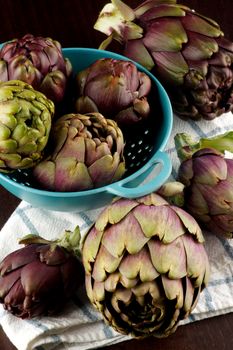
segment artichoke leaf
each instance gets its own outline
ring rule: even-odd
[[[186,276],[187,272],[186,267],[187,269],[186,263],[187,264],[185,248],[182,241],[179,236],[178,238],[168,244],[163,244],[156,240],[149,240],[148,244],[150,255],[151,260],[156,270],[161,274],[165,274],[171,279],[180,279]]]
[[[120,198],[115,201],[114,202],[111,207],[107,209],[108,216],[108,220],[110,224],[114,224],[119,222],[134,208],[140,204],[138,203],[133,200],[127,199],[122,199]]]
[[[92,268],[92,264],[95,260],[99,250],[101,240],[103,235],[103,231],[102,230],[98,230],[94,225],[90,233],[86,234],[82,243],[83,249],[82,247],[83,263],[86,270],[91,272]]]
[[[171,279],[163,275],[162,278],[162,283],[164,288],[165,294],[168,300],[176,300],[176,308],[178,309],[182,308],[184,301],[184,295],[182,283],[182,279]]]
[[[106,248],[114,257],[121,257],[123,253],[126,249],[126,251],[131,254],[135,254],[140,251],[145,244],[146,244],[149,239],[143,233],[140,226],[135,218],[133,214],[130,213],[127,218],[107,228],[104,234],[102,239],[102,243]]]
[[[121,283],[122,286],[128,289],[128,288],[132,288],[138,283],[138,279],[137,278],[133,279],[130,279],[124,276],[119,272],[118,271],[109,275],[105,281],[105,289],[109,292],[113,292],[117,289],[118,283]]]
[[[156,207],[152,206],[149,207],[144,205],[140,205],[133,211],[133,215],[134,215],[144,234],[148,238],[155,237],[157,236],[163,243],[167,243],[171,242],[176,238],[184,234],[185,230],[181,222],[175,213],[166,205],[161,205]]]
[[[142,65],[149,70],[151,70],[154,66],[154,62],[152,58],[142,41],[143,40],[137,39],[129,41],[128,41],[126,45],[127,56],[138,62]]]
[[[136,279],[137,277],[143,282],[152,281],[158,277],[160,275],[153,265],[148,255],[148,250],[144,247],[143,246],[142,250],[137,253],[132,255],[131,254],[125,255],[119,266],[119,270],[121,274],[129,279]]]
[[[106,246],[102,245],[101,246],[96,257],[93,271],[92,275],[95,280],[96,281],[100,282],[105,281],[106,278],[108,274],[113,273],[114,273],[119,266],[122,256],[118,257],[113,256],[105,247]]]
[[[158,5],[174,5],[176,4],[177,0],[151,0],[149,1],[144,1],[143,3],[136,7],[135,12],[136,17],[140,17],[144,15],[143,14],[147,13],[148,9],[149,11]],[[159,7],[161,6],[157,6]]]
[[[207,264],[206,266],[207,255],[205,251],[202,243],[195,243],[193,237],[189,236],[183,236],[182,238],[186,252],[187,256],[187,276],[193,280],[193,283],[194,287],[199,287],[203,288],[203,286],[207,285],[209,277],[209,269]]]
[[[156,62],[158,74],[165,78],[167,82],[174,83],[175,85],[179,85],[183,84],[185,75],[189,72],[188,64],[186,62],[183,56],[180,52],[152,52],[152,56]]]
[[[149,21],[153,20],[157,18],[170,17],[174,17],[172,18],[178,17],[185,16],[185,12],[183,8],[181,6],[177,5],[172,5],[170,2],[170,4],[167,2],[159,6],[151,7],[151,8],[140,15],[140,20],[145,21]],[[135,13],[137,16],[138,14],[138,12],[136,8]],[[142,7],[139,8],[142,10]]]
[[[20,270],[17,270],[17,269],[8,274],[2,274],[1,272],[0,279],[0,298],[4,298],[8,293],[12,287],[20,277]],[[3,277],[4,275],[4,279]]]
[[[150,30],[147,32],[142,40],[146,48],[150,51],[155,52],[159,52],[163,51],[168,52],[179,52],[184,44],[188,42],[187,34],[179,20],[168,18],[170,19],[162,19],[150,25]],[[176,33],[175,37],[173,33]]]
[[[172,206],[172,208],[176,213],[179,217],[183,223],[188,232],[195,236],[195,238],[199,243],[203,243],[204,241],[204,237],[202,233],[202,231],[195,219],[190,215],[187,214],[183,209],[176,206]]]
[[[117,289],[113,294],[111,300],[112,305],[116,312],[121,313],[121,309],[119,305],[122,304],[118,302],[121,302],[125,304],[123,305],[127,305],[130,303],[132,295],[132,291],[129,289]]]
[[[59,267],[57,266],[50,266],[45,264],[41,264],[39,260],[35,260],[30,264],[24,266],[21,271],[21,282],[24,289],[26,295],[34,298],[38,298],[42,294],[43,296],[43,290],[53,289],[55,285],[56,286],[63,286],[60,280]],[[56,291],[59,292],[59,289]],[[57,272],[54,271],[57,270]]]
[[[212,21],[206,21],[207,18],[202,16],[197,13],[196,12],[196,16],[194,16],[188,12],[187,11],[187,15],[182,18],[181,19],[182,24],[183,22],[185,28],[189,31],[195,32],[204,35],[211,37],[216,37],[216,38],[223,35],[223,33],[220,29],[220,28],[216,22],[214,22],[214,26]]]

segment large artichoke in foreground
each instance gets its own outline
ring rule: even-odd
[[[152,335],[158,337],[166,337],[176,330],[179,321],[187,317],[196,305],[201,291],[207,284],[209,272],[209,265],[207,255],[203,243],[203,235],[195,219],[179,207],[169,205],[160,195],[153,193],[152,194],[133,200],[118,198],[102,212],[93,226],[84,238],[82,249],[82,255],[86,278],[86,290],[91,303],[102,313],[105,321],[121,333],[129,334],[136,337],[144,337]]]
[[[191,138],[188,134],[177,134],[175,138],[176,146],[178,154],[182,162],[179,168],[178,176],[178,180],[184,184],[184,208],[192,215],[193,215],[200,224],[211,232],[227,238],[233,238],[233,159],[224,158],[224,151],[233,151],[233,131],[210,139],[201,139],[197,142]]]
[[[123,175],[125,171],[125,161],[123,156],[124,144],[124,140],[121,130],[113,120],[107,119],[100,113],[90,113],[88,114],[67,114],[57,120],[52,127],[51,133],[50,152],[49,156],[37,165],[34,169],[33,173],[35,178],[43,188],[56,191],[74,191],[85,190],[106,185],[120,179]]]
[[[197,119],[202,118],[210,120],[228,111],[233,110],[233,43],[223,37],[223,33],[216,22],[192,10],[186,6],[179,4],[174,0],[154,0],[142,2],[137,8],[132,9],[120,0],[113,0],[102,9],[94,28],[108,35],[108,37],[102,44],[100,48],[106,48],[113,38],[124,45],[123,54],[140,63],[150,70],[159,78],[166,88],[172,101],[174,110],[180,117]]]
[[[33,86],[37,90],[42,92],[55,103],[60,102],[63,98],[67,87],[67,83],[72,69],[70,61],[66,58],[63,57],[61,46],[59,42],[50,38],[36,37],[30,34],[27,34],[21,38],[13,40],[4,44],[0,50],[0,81],[17,80],[21,80]]]
[[[74,232],[66,231],[63,237],[56,241],[48,241],[38,236],[29,235],[19,241],[26,246],[11,253],[4,258],[0,264],[0,303],[3,303],[5,309],[14,315],[23,319],[28,318],[37,317],[43,315],[50,315],[61,310],[66,301],[74,294],[78,286],[83,283],[83,271],[82,264],[75,255],[76,251],[75,246],[79,241],[79,231],[75,230]]]
[[[7,172],[12,170],[32,167],[41,159],[43,151],[47,143],[54,113],[54,103],[41,93],[35,90],[29,85],[21,81],[10,81],[8,82],[0,82],[0,172]]]
[[[76,101],[76,111],[80,113],[99,112],[108,118],[116,121],[120,127],[129,126],[145,120],[148,116],[150,112],[150,108],[148,96],[151,91],[151,81],[148,75],[138,70],[135,64],[129,61],[119,60],[108,58],[104,58],[98,60],[86,69],[77,74],[78,97]]]

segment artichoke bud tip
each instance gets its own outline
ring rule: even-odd
[[[80,258],[81,254],[80,246],[81,236],[79,226],[76,226],[74,230],[75,231],[65,230],[60,239],[57,240],[57,245],[64,248],[65,249],[70,253],[71,253],[78,258]]]
[[[108,46],[110,42],[114,39],[120,42],[127,41],[127,39],[134,39],[142,37],[142,28],[133,22],[136,18],[134,10],[120,0],[112,0],[112,2],[105,5],[101,11],[94,25],[94,29],[99,31],[109,36],[101,45],[100,48],[103,49]]]
[[[131,8],[123,2],[120,0],[112,0],[112,4],[113,4],[125,19],[125,20],[129,21],[133,21],[135,18],[135,14],[132,8]]]

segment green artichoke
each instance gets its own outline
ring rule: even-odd
[[[103,186],[120,179],[123,175],[125,171],[125,162],[123,154],[124,146],[123,134],[115,121],[105,118],[101,113],[90,113],[85,115],[79,114],[67,114],[57,120],[52,127],[51,132],[51,141],[47,149],[50,149],[48,157],[35,166],[33,170],[34,178],[43,188],[55,191],[74,191],[85,190]]]
[[[101,213],[94,225],[88,232],[82,243],[82,256],[86,278],[86,286],[87,294],[91,302],[103,315],[106,322],[119,332],[137,337],[144,337],[152,335],[158,337],[168,336],[176,330],[179,321],[187,317],[195,307],[201,291],[207,284],[209,273],[209,261],[203,243],[204,239],[200,228],[194,218],[179,207],[171,205],[161,196],[156,193],[133,200],[118,198]]]
[[[33,86],[37,90],[41,91],[43,93],[55,103],[60,102],[63,98],[67,87],[67,83],[72,70],[71,64],[68,59],[63,57],[61,46],[59,42],[50,38],[36,37],[30,34],[28,34],[19,39],[15,39],[4,44],[0,50],[0,81],[17,80],[21,80]]]
[[[54,113],[54,105],[52,101],[48,99],[45,95],[35,90],[29,85],[21,81],[14,80],[6,82],[0,82],[0,172],[8,172],[17,169],[22,169],[34,166],[42,157],[42,153],[47,143]]]
[[[119,60],[108,58],[104,58],[98,60],[86,69],[78,73],[77,77],[78,97],[76,101],[76,110],[78,113],[99,112],[111,119],[115,120],[121,128],[129,126],[145,120],[150,113],[150,108],[148,96],[151,91],[151,80],[145,73],[138,71],[136,65],[129,61]]]
[[[0,301],[6,310],[16,316],[24,319],[46,315],[50,315],[61,310],[67,300],[72,297],[76,290],[84,281],[83,267],[80,261],[75,255],[76,249],[72,246],[79,242],[79,231],[75,230],[74,232],[66,231],[64,237],[56,241],[48,241],[38,236],[29,235],[19,241],[26,246],[11,253],[4,258],[0,264]]]
[[[191,118],[196,120],[202,118],[210,120],[225,112],[233,110],[233,43],[223,37],[223,33],[216,22],[181,4],[176,4],[176,0],[151,0],[142,3],[134,10],[119,0],[112,0],[112,2],[106,5],[100,13],[94,28],[109,36],[99,48],[106,48],[114,38],[124,45],[123,54],[143,65],[159,78],[169,93],[175,112],[184,119]]]
[[[224,158],[224,151],[233,151],[233,132],[229,132],[210,139],[200,139],[197,143],[187,134],[176,134],[175,141],[178,154],[181,160],[181,164],[178,173],[178,180],[184,184],[184,208],[192,215],[193,215],[203,228],[205,228],[211,232],[227,238],[233,238],[233,159]]]

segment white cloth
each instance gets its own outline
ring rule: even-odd
[[[13,344],[20,350],[60,350],[64,349],[73,350],[83,350],[101,347],[130,339],[130,338],[117,333],[110,327],[104,324],[102,316],[89,304],[84,289],[78,292],[76,298],[69,302],[62,314],[55,317],[45,317],[29,320],[19,319],[6,312],[0,304],[0,323]],[[66,229],[73,230],[78,223],[83,234],[93,222],[102,209],[76,213],[63,213],[33,208],[23,200],[4,226],[0,234],[0,261],[10,252],[19,248],[17,239],[29,233],[39,234],[47,239],[54,239]],[[233,311],[233,240],[222,239],[210,233],[205,233],[205,245],[209,256],[211,268],[211,277],[208,287],[202,292],[197,305],[190,317],[181,324],[231,312]],[[175,116],[173,131],[166,149],[172,159],[173,169],[171,179],[176,176],[179,163],[174,146],[174,135],[178,132],[187,132],[197,137],[212,136],[222,133],[228,130],[233,130],[233,117],[230,112],[210,122],[183,121]],[[0,198],[1,209],[5,205]]]

